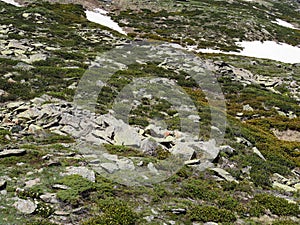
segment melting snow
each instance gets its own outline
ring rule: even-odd
[[[21,5],[17,2],[13,0],[0,0],[1,1],[5,2],[12,5],[19,7],[21,7]]]
[[[85,12],[88,20],[110,28],[122,34],[126,34],[121,27],[108,16],[106,15],[108,12],[104,10],[98,8],[93,11],[86,10]]]
[[[297,28],[292,24],[287,22],[280,19],[276,19],[276,21],[272,21],[272,23],[278,24],[278,25],[289,28],[294,29],[299,29]]]

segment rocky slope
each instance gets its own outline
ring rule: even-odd
[[[267,59],[245,57],[240,55],[202,53],[197,50],[208,48],[224,51],[239,51],[238,41],[273,41],[288,44],[298,49],[300,44],[299,3],[295,1],[245,1],[241,0],[229,1],[171,1],[167,0],[147,1],[20,1],[21,8],[0,1],[0,105],[0,224],[106,224],[299,224],[300,157],[300,62],[291,64]],[[117,21],[127,35],[87,20],[85,11],[100,8],[108,11],[108,16],[102,11],[97,11]],[[280,24],[277,19],[288,22],[289,26]]]

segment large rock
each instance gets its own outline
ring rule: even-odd
[[[29,200],[19,199],[14,203],[14,207],[19,211],[22,213],[26,214],[30,214],[34,213],[35,209],[36,211],[37,205],[33,202]]]
[[[188,143],[180,142],[177,144],[170,150],[173,155],[180,157],[183,161],[187,161],[195,158],[196,156],[195,146],[191,146],[192,143]]]
[[[22,149],[10,149],[6,150],[0,151],[0,158],[8,157],[13,156],[21,156],[25,154],[26,154],[26,150]]]
[[[133,163],[130,159],[124,159],[126,158],[122,159],[121,159],[117,161],[117,164],[120,170],[128,170],[132,171],[136,168],[135,167]]]
[[[106,171],[109,173],[112,173],[110,174],[114,173],[114,172],[119,170],[119,167],[114,163],[102,163],[100,166]]]
[[[47,55],[41,53],[37,53],[37,54],[30,55],[29,58],[25,59],[22,59],[22,61],[23,61],[30,64],[37,61],[45,60],[47,59]]]
[[[289,186],[287,185],[285,185],[275,181],[273,184],[273,188],[278,188],[283,190],[287,192],[297,192],[297,189]]]
[[[25,103],[22,101],[18,101],[16,102],[12,102],[6,105],[7,108],[10,109],[14,109],[19,107]]]
[[[204,142],[200,141],[180,142],[175,142],[175,146],[173,146],[170,150],[170,151],[173,155],[177,155],[181,157],[184,161],[187,161],[195,158],[196,157],[201,159],[204,161],[208,160],[211,161],[215,160],[218,157],[220,150],[216,145],[214,140],[209,140],[211,141]]]
[[[64,125],[69,125],[77,129],[78,127],[79,129],[80,119],[80,118],[74,116],[68,113],[63,113],[61,116],[61,121],[60,119],[59,124]]]
[[[299,192],[300,190],[300,183],[298,183],[294,185],[294,188],[298,190]]]
[[[158,143],[154,140],[150,138],[146,138],[148,139],[143,140],[141,144],[141,149],[145,154],[150,155],[155,155],[155,152],[158,146]]]
[[[116,145],[122,145],[136,147],[140,147],[141,145],[141,138],[140,136],[135,129],[126,124],[123,124],[115,128],[114,131],[115,134],[114,139]]]
[[[32,134],[36,134],[40,133],[41,130],[43,130],[43,128],[37,125],[32,124],[30,125],[29,125],[28,129],[28,133]]]

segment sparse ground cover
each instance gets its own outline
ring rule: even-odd
[[[95,182],[76,174],[62,175],[70,167],[88,167],[72,137],[53,134],[45,127],[46,133],[22,134],[17,126],[10,130],[5,127],[0,129],[1,153],[5,149],[25,149],[27,154],[4,157],[0,157],[0,224],[87,224],[189,224],[213,221],[222,224],[234,224],[238,219],[250,224],[299,224],[299,156],[300,143],[280,140],[274,135],[272,128],[280,131],[291,130],[300,131],[300,111],[299,102],[293,95],[299,91],[300,67],[296,64],[292,65],[266,60],[235,56],[207,54],[198,54],[202,59],[212,61],[217,65],[223,64],[250,71],[254,76],[247,81],[237,78],[239,74],[224,65],[214,71],[226,97],[228,125],[224,143],[234,148],[234,152],[222,152],[214,162],[214,166],[223,168],[232,175],[237,182],[230,182],[212,170],[200,171],[195,166],[185,166],[166,181],[150,186],[127,187],[109,180],[99,174],[95,174]],[[159,9],[138,9],[133,7],[125,9],[115,7],[113,18],[122,25],[135,28],[126,38],[103,27],[89,22],[85,18],[82,6],[39,3],[23,8],[16,8],[0,2],[0,6],[5,10],[5,16],[1,16],[0,21],[4,34],[2,48],[7,50],[10,40],[26,41],[24,45],[47,55],[47,59],[25,64],[16,52],[17,48],[9,47],[13,52],[0,58],[0,75],[1,103],[20,100],[26,101],[45,94],[71,101],[75,91],[70,87],[79,80],[97,53],[108,50],[133,38],[148,38],[179,43],[183,45],[196,45],[200,48],[211,47],[227,50],[236,50],[235,42],[239,40],[276,40],[295,45],[299,44],[299,31],[280,27],[270,22],[278,17],[297,24],[299,16],[295,11],[295,6],[286,7],[286,2],[274,2],[269,6],[240,1],[230,3],[223,1],[202,1],[178,2],[170,4],[168,2]],[[110,80],[98,99],[98,113],[107,112],[118,92],[134,78],[159,75],[177,82],[192,98],[199,112],[202,138],[208,138],[210,129],[210,109],[202,90],[183,72],[179,73],[160,67],[155,62],[146,65],[134,64],[126,70],[117,72]],[[143,104],[133,109],[130,116],[130,124],[144,128],[154,119],[159,117],[166,122],[168,129],[175,130],[181,125],[175,110],[167,101],[155,98],[150,99],[144,98]],[[163,151],[153,156],[146,155],[130,147],[108,145],[109,153],[121,156],[144,157],[145,161],[153,162],[159,158],[169,157]],[[17,198],[33,202],[37,206],[31,214],[20,213],[13,206]],[[254,146],[262,153],[266,161],[253,152]],[[281,82],[268,86],[274,77],[279,77]],[[6,119],[1,110],[1,127]],[[29,56],[33,53],[28,49],[22,54]],[[285,186],[274,186],[275,181]]]

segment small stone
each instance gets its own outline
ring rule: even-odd
[[[0,190],[1,190],[5,189],[7,184],[6,180],[1,180],[0,178]]]
[[[235,150],[235,149],[228,145],[223,145],[225,146],[220,146],[220,152],[223,152],[231,155],[234,154]]]
[[[255,147],[252,148],[252,149],[254,153],[258,155],[259,157],[265,161],[267,160],[265,158],[260,151]]]
[[[46,193],[42,195],[41,194],[40,199],[42,199],[44,202],[49,203],[55,204],[59,203],[59,202],[56,197],[56,194],[54,193]]]
[[[78,208],[74,209],[73,208],[72,213],[78,215],[82,214],[86,214],[87,212],[87,208],[83,207]]]
[[[68,216],[71,214],[69,212],[63,211],[56,211],[55,210],[54,215],[61,216]]]
[[[248,104],[243,106],[243,111],[254,111],[254,109]]]
[[[171,211],[172,213],[177,215],[181,214],[185,214],[186,213],[186,209],[182,208],[178,208],[174,209],[171,209]]]
[[[57,184],[56,184],[52,186],[52,188],[57,189],[63,190],[67,190],[71,188],[65,185]]]
[[[32,14],[30,13],[24,13],[21,15],[25,18],[27,18]]]
[[[139,161],[141,162],[137,163],[137,166],[141,166],[140,167],[144,165],[144,162],[143,161]]]
[[[199,165],[201,161],[199,160],[201,159],[196,159],[192,160],[189,160],[184,162],[185,165]]]
[[[61,166],[61,162],[53,160],[51,160],[45,165],[48,167]]]
[[[52,154],[48,154],[42,157],[43,160],[48,160],[52,157],[54,156]]]

